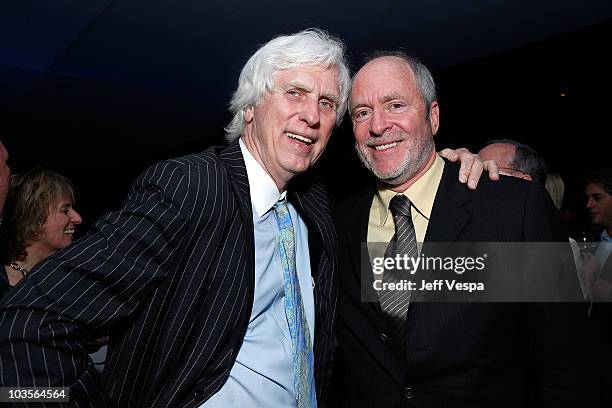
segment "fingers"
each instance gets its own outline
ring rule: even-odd
[[[462,183],[467,183],[468,187],[473,190],[476,189],[480,179],[484,170],[487,170],[490,180],[496,181],[499,180],[499,171],[497,163],[493,160],[484,161],[476,154],[472,154],[467,148],[452,149],[446,148],[439,152],[440,156],[443,157],[452,162],[460,161],[459,180]]]
[[[466,175],[463,177],[467,178],[467,182],[468,188],[474,190],[477,186],[484,169],[482,161],[478,155],[472,155],[468,161],[466,158],[466,163],[471,160],[471,167],[465,169]],[[460,172],[460,178],[462,177],[461,174],[462,169]],[[462,166],[463,168],[463,161]]]
[[[454,149],[454,152],[458,157],[459,162],[460,160],[459,180],[462,184],[468,182],[468,186],[471,190],[475,188],[482,173],[482,162],[478,156],[473,154],[468,150],[464,148]]]
[[[495,181],[499,180],[499,171],[497,163],[495,160],[488,160],[483,162],[484,169],[488,172],[490,180]]]
[[[439,152],[440,156],[452,162],[456,162],[459,158],[459,155],[455,152],[457,151],[449,148],[446,148]]]

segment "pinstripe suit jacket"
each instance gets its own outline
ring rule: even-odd
[[[84,238],[41,263],[5,299],[0,312],[1,385],[71,386],[71,407],[196,407],[220,389],[227,378],[243,340],[252,308],[254,288],[254,236],[247,174],[238,143],[234,142],[227,148],[212,148],[201,153],[153,165],[137,179],[121,209],[101,218]],[[331,223],[329,202],[323,187],[298,180],[290,186],[289,199],[305,219],[309,229],[316,314],[315,345],[315,370],[317,394],[321,397],[325,371],[330,356],[337,295],[336,235]],[[109,332],[111,336],[110,350],[103,377],[98,379],[83,347],[83,340],[93,332]]]

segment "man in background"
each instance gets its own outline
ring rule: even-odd
[[[606,168],[592,173],[587,177],[585,191],[587,198],[586,207],[592,223],[602,228],[599,238],[600,243],[598,246],[593,258],[585,266],[585,270],[589,276],[587,280],[591,282],[593,297],[597,300],[604,300],[608,301],[612,300],[612,257],[610,256],[612,249],[612,169]]]
[[[510,139],[497,139],[488,141],[478,154],[483,160],[496,160],[499,168],[500,174],[521,178],[541,184],[546,183],[547,167],[545,161],[534,149],[523,143]]]

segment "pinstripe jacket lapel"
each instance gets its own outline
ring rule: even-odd
[[[237,139],[219,153],[219,157],[230,175],[232,189],[236,195],[242,218],[242,221],[246,231],[251,231],[247,236],[248,241],[247,243],[253,250],[249,262],[249,268],[254,271],[254,228],[252,218],[252,212],[248,177],[244,159]],[[251,284],[254,285],[254,274]]]
[[[309,229],[309,240],[311,271],[315,284],[313,291],[315,302],[315,341],[314,345],[315,359],[315,376],[318,398],[321,399],[324,392],[326,369],[331,355],[333,340],[333,332],[338,295],[337,268],[337,236],[331,220],[330,202],[322,185],[307,183],[301,184],[310,175],[304,175],[291,185],[290,194],[290,200],[305,219]]]
[[[300,176],[290,184],[288,191],[289,200],[304,219],[309,229],[309,240],[311,271],[315,285],[314,291],[315,307],[315,377],[318,397],[320,397],[325,376],[325,369],[329,360],[332,347],[332,333],[336,306],[338,285],[336,276],[337,266],[336,258],[337,248],[337,240],[336,233],[331,220],[331,206],[329,198],[323,186],[312,182],[311,174],[305,174]],[[248,236],[250,247],[254,248],[254,234],[248,176],[240,147],[237,140],[220,152],[219,156],[231,176],[233,190],[237,196],[245,229],[250,232]],[[250,292],[253,297],[254,281],[254,251],[251,252],[253,257],[249,262],[253,265],[249,270],[253,270],[253,277],[249,279],[251,286]]]
[[[238,143],[234,142],[226,148],[212,148],[203,152],[154,164],[135,181],[122,207],[98,220],[87,235],[37,266],[7,297],[0,315],[0,385],[65,384],[71,388],[71,407],[197,407],[223,386],[243,341],[252,307],[254,284],[254,235],[247,173]],[[330,353],[337,294],[335,250],[336,240],[329,218],[329,203],[322,188],[310,183],[296,186],[294,199],[309,227],[309,235],[319,236],[323,247],[313,273],[318,277],[315,289],[315,372],[318,398],[322,396],[326,368]],[[82,346],[86,334],[93,330],[110,331],[113,344],[101,383]],[[58,344],[66,345],[58,352]]]

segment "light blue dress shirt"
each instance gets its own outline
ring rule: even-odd
[[[245,162],[249,181],[255,237],[255,282],[254,301],[249,323],[243,343],[232,368],[227,381],[222,388],[200,407],[206,408],[247,407],[287,407],[296,406],[296,398],[293,382],[293,373],[291,340],[284,307],[283,272],[276,240],[279,230],[272,209],[277,200],[285,198],[286,192],[280,193],[272,179],[253,157],[240,139],[240,146]],[[288,204],[294,227],[296,239],[296,267],[311,337],[311,343],[314,344],[314,302],[308,244],[308,231],[303,219],[298,214],[292,204]]]

